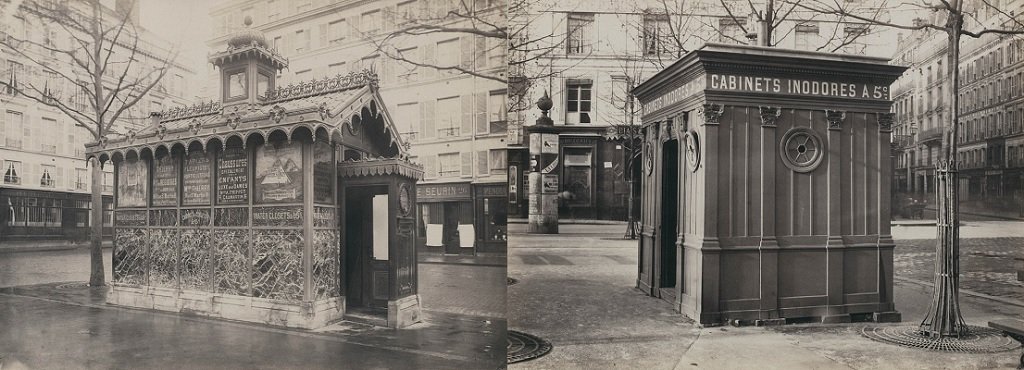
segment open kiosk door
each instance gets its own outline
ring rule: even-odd
[[[341,277],[345,288],[347,318],[397,328],[405,327],[420,321],[420,304],[417,292],[415,235],[417,226],[415,221],[415,181],[420,172],[416,166],[399,159],[378,160],[348,161],[339,164],[339,191],[344,197],[342,232],[344,256]],[[366,170],[369,165],[374,170]]]

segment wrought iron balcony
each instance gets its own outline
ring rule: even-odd
[[[903,150],[913,146],[913,135],[893,135],[892,140],[892,150]]]
[[[937,139],[941,140],[942,129],[937,127],[933,128],[922,130],[918,133],[918,142],[922,143]]]

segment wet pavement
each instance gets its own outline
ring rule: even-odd
[[[936,353],[877,343],[860,335],[864,323],[833,325],[812,324],[784,326],[780,328],[736,327],[699,328],[683,316],[672,311],[668,303],[645,296],[634,288],[637,271],[637,242],[620,239],[626,225],[560,225],[561,235],[525,235],[526,225],[510,225],[509,276],[519,282],[509,287],[509,330],[518,330],[549,340],[553,347],[550,353],[540,358],[510,365],[514,369],[593,369],[616,368],[676,369],[684,368],[715,369],[753,368],[765,369],[818,368],[849,368],[860,369],[893,368],[919,369],[942,368],[958,369],[1013,368],[1020,351],[985,354]],[[930,287],[898,280],[894,288],[897,309],[903,314],[904,324],[912,325],[924,317],[931,294]],[[1024,316],[1024,307],[973,297],[962,297],[963,313],[969,324],[984,326],[990,319]],[[893,228],[897,247],[897,265],[912,260],[915,266],[932,259],[910,246],[935,234],[934,226]],[[973,222],[962,228],[966,245],[997,245],[978,237],[992,236],[1018,238],[1014,233],[1024,232],[1024,223],[1002,222]],[[897,279],[911,268],[896,270]]]
[[[90,288],[80,283],[65,283],[88,280],[88,250],[80,249],[67,251],[0,253],[0,287],[0,332],[0,355],[5,370],[22,364],[28,368],[275,368],[297,369],[318,368],[448,368],[491,369],[503,366],[506,350],[504,307],[505,275],[503,267],[436,264],[420,264],[420,288],[424,321],[402,330],[397,330],[347,322],[341,322],[314,331],[281,328],[154,311],[110,306],[105,304],[106,288]],[[105,267],[109,270],[109,254],[107,250]]]

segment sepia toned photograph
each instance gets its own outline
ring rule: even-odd
[[[574,0],[0,0],[0,270],[0,369],[1024,369],[1024,15],[1022,0],[641,0],[629,2]]]

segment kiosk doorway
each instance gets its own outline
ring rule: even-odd
[[[346,309],[348,313],[369,315],[386,319],[389,296],[388,215],[388,186],[381,186],[363,186],[347,188],[345,193],[344,268],[344,285],[346,292]]]
[[[668,140],[663,145],[662,174],[660,191],[661,195],[661,222],[659,264],[659,292],[662,299],[672,302],[676,301],[677,259],[677,249],[676,242],[678,231],[677,227],[679,209],[676,207],[679,189],[679,179],[678,140]]]

